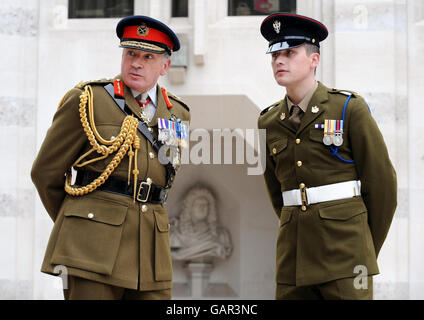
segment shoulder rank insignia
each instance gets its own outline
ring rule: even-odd
[[[118,97],[124,98],[124,90],[122,81],[120,79],[116,79],[114,82],[114,94],[117,98]]]
[[[161,90],[166,104],[169,109],[173,107],[173,106],[169,99],[165,88],[162,87]]]

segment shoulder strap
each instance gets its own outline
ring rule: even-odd
[[[260,112],[260,116],[264,115],[266,113],[273,108],[279,105],[281,101],[277,102],[264,109]]]
[[[353,96],[356,98],[361,96],[356,92],[350,90],[340,89],[333,88],[328,91],[331,93],[337,93],[342,94],[348,96],[354,95]]]
[[[168,97],[169,98],[177,102],[188,111],[190,111],[190,110],[186,103],[180,98],[174,94],[167,91],[166,90],[166,94]]]

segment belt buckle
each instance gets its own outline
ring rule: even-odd
[[[141,182],[140,185],[137,195],[137,201],[139,201],[143,203],[147,202],[149,197],[151,188],[152,180],[148,178],[146,182]],[[142,190],[144,190],[143,184],[148,186],[148,191],[147,189],[146,195],[144,199],[140,199],[140,194]]]
[[[301,210],[305,212],[307,210],[307,206],[309,206],[309,202],[308,201],[306,191],[307,188],[306,188],[305,184],[301,183],[299,187],[300,187],[301,199],[302,203]]]

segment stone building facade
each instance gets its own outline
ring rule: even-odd
[[[50,124],[57,105],[64,93],[80,81],[114,76],[119,73],[121,52],[114,32],[118,18],[90,19],[68,19],[68,0],[3,0],[0,5],[0,131],[4,137],[1,141],[0,220],[0,299],[62,299],[61,284],[59,280],[39,272],[52,224],[42,205],[30,180],[31,165]],[[388,237],[379,257],[381,275],[375,276],[375,299],[424,299],[424,240],[424,217],[421,213],[421,198],[424,191],[424,114],[422,93],[424,89],[424,65],[422,57],[424,42],[424,1],[420,0],[297,0],[296,13],[307,15],[322,21],[329,27],[330,35],[323,45],[321,63],[316,76],[327,86],[354,90],[366,98],[386,140],[398,177],[398,208]],[[265,55],[266,43],[259,33],[259,26],[265,16],[228,16],[228,0],[188,0],[188,17],[171,17],[171,0],[134,0],[134,13],[149,15],[168,23],[181,37],[184,49],[168,76],[160,80],[161,84],[187,101],[192,108],[192,129],[255,128],[258,112],[284,96],[284,91],[276,85],[271,72],[269,56]],[[233,292],[232,299],[272,299],[274,294],[275,244],[279,224],[268,201],[262,176],[246,174],[249,164],[191,164],[184,166],[167,204],[171,216],[179,212],[184,192],[198,182],[215,191],[221,221],[231,233],[233,252],[227,260],[217,261],[210,276],[210,282],[227,284]],[[186,282],[186,275],[177,261],[174,276],[176,282]]]

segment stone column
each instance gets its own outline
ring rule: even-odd
[[[424,243],[423,239],[424,229],[424,216],[422,210],[422,200],[424,192],[424,112],[423,104],[424,80],[424,65],[422,55],[424,51],[424,2],[420,0],[411,1],[407,0],[407,4],[408,26],[407,24],[408,47],[408,53],[407,57],[400,57],[408,61],[408,76],[407,81],[408,107],[407,111],[409,115],[407,124],[408,128],[407,142],[408,148],[407,156],[409,155],[408,163],[409,175],[408,173],[409,186],[408,190],[409,206],[409,227],[407,236],[409,241],[409,299],[424,299],[424,276],[423,272],[424,260]]]
[[[30,180],[30,171],[36,148],[36,138],[37,70],[38,58],[37,54],[38,38],[38,1],[20,1],[6,0],[1,2],[0,11],[0,39],[1,53],[0,68],[1,72],[0,83],[0,130],[2,138],[0,144],[2,155],[0,162],[0,253],[0,299],[31,299],[33,292],[33,256],[34,218],[35,212],[34,207],[35,191]]]
[[[191,287],[191,295],[193,299],[201,299],[204,295],[209,283],[210,275],[213,269],[213,263],[199,263],[191,262],[186,265],[187,270],[189,274],[189,280]]]

